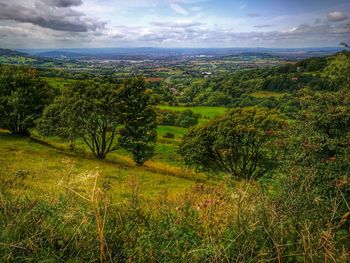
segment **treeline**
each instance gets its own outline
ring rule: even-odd
[[[3,65],[0,69],[0,127],[8,130],[14,135],[29,136],[31,131],[35,129],[41,134],[47,136],[58,136],[69,140],[71,149],[74,149],[75,141],[80,138],[98,159],[105,159],[106,155],[122,147],[129,151],[133,156],[136,163],[140,165],[153,156],[156,137],[156,112],[149,104],[149,97],[144,80],[140,77],[126,80],[120,85],[116,85],[94,81],[77,81],[61,90],[54,93],[47,83],[39,78],[37,71],[29,68],[18,68]]]

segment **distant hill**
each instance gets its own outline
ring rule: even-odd
[[[0,56],[25,56],[29,55],[27,54],[26,53],[13,50],[9,49],[1,49],[0,47]]]
[[[87,56],[86,55],[78,53],[72,52],[62,51],[57,50],[53,51],[47,51],[39,53],[38,53],[35,55],[41,57],[54,58],[81,58],[85,56]]]
[[[321,48],[285,49],[263,48],[150,48],[144,47],[146,48],[82,48],[60,49],[26,49],[20,50],[32,55],[44,57],[59,58],[63,57],[77,59],[81,58],[102,59],[131,59],[135,60],[152,59],[158,59],[178,57],[195,57],[199,56],[206,57],[248,56],[246,57],[256,56],[266,58],[279,56],[280,57],[300,60],[311,57],[331,55],[343,49],[337,47],[333,48]]]

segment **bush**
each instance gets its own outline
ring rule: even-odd
[[[158,109],[157,112],[157,123],[160,125],[172,126],[188,128],[197,124],[198,124],[198,121],[201,116],[200,114],[196,114],[192,111],[188,109],[182,112],[167,110],[162,110]]]
[[[199,120],[200,116],[199,114],[194,114],[192,110],[187,109],[187,110],[181,112],[177,119],[176,124],[176,126],[181,127],[188,128],[197,125]]]

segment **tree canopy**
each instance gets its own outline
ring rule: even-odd
[[[227,112],[222,116],[215,119],[205,125],[191,129],[189,133],[185,136],[184,141],[180,148],[180,152],[184,157],[186,164],[199,170],[215,172],[224,172],[230,174],[232,177],[249,179],[261,177],[272,169],[273,165],[273,154],[271,142],[275,140],[284,124],[285,123],[278,111],[255,107],[240,109],[233,109]]]
[[[19,135],[30,135],[30,129],[35,126],[35,120],[40,117],[45,106],[51,102],[53,95],[47,83],[38,77],[38,71],[30,68],[3,66],[0,69],[0,127],[8,129],[11,133]]]
[[[117,149],[118,147],[115,139],[118,133],[118,125],[122,125],[122,117],[120,111],[120,102],[117,88],[115,86],[89,81],[81,81],[75,83],[71,86],[63,90],[61,95],[57,97],[52,105],[46,109],[43,117],[39,122],[39,129],[45,135],[51,134],[58,135],[62,137],[70,137],[81,138],[97,158],[104,159],[107,154]]]
[[[150,105],[150,97],[146,89],[145,82],[142,77],[135,78],[126,80],[123,86],[120,90],[121,108],[124,126],[120,139],[120,145],[132,153],[133,158],[137,165],[143,165],[145,161],[146,161],[152,157],[154,153],[154,147],[157,135],[156,129],[157,125],[156,118],[156,112]]]

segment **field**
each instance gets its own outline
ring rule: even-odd
[[[226,107],[219,107],[199,106],[186,107],[178,106],[157,106],[161,109],[176,111],[183,111],[188,109],[194,111],[192,112],[201,114],[202,118],[206,118],[206,119],[210,118],[210,119],[216,116],[223,114],[227,109]]]
[[[1,178],[13,179],[18,177],[22,178],[25,186],[21,191],[28,197],[38,197],[48,199],[59,194],[64,190],[63,183],[71,180],[70,178],[78,178],[83,175],[98,171],[100,175],[99,181],[101,185],[105,183],[111,184],[113,197],[121,201],[130,197],[130,182],[136,180],[142,191],[143,196],[147,199],[154,199],[165,190],[169,195],[178,194],[193,186],[197,182],[203,182],[206,178],[202,175],[190,171],[184,170],[182,158],[177,152],[181,139],[187,132],[187,128],[168,126],[157,126],[158,137],[155,152],[155,156],[142,167],[136,167],[129,153],[121,149],[109,155],[107,161],[100,161],[92,158],[86,145],[80,139],[76,143],[76,151],[73,153],[69,151],[67,142],[57,137],[41,138],[34,130],[32,138],[26,138],[11,136],[6,130],[0,130],[0,161],[3,165],[1,171]],[[189,107],[195,112],[212,117],[222,113],[226,108],[202,107]],[[57,87],[64,85],[59,79],[49,78],[50,84]],[[185,107],[165,107],[169,109],[182,111]],[[175,134],[175,138],[162,138],[167,133]]]
[[[52,87],[58,89],[63,88],[65,86],[70,84],[74,82],[74,80],[61,78],[54,78],[44,77],[43,79]]]
[[[160,192],[166,190],[171,194],[177,193],[183,191],[187,188],[193,186],[196,181],[204,179],[198,175],[188,173],[186,178],[186,172],[179,168],[173,167],[154,161],[149,162],[144,168],[139,168],[134,166],[131,160],[124,156],[122,157],[117,154],[112,155],[108,161],[99,161],[80,154],[74,154],[63,148],[56,147],[58,145],[44,143],[28,138],[14,137],[3,131],[0,132],[0,161],[2,165],[1,172],[1,178],[25,177],[24,182],[26,186],[25,195],[29,197],[38,195],[45,199],[59,194],[62,189],[62,182],[66,182],[71,177],[72,180],[83,174],[93,171],[98,171],[101,175],[99,180],[101,184],[106,181],[112,185],[112,192],[114,197],[120,200],[123,197],[128,197],[128,185],[132,177],[136,177],[145,197],[152,198],[158,196]]]

